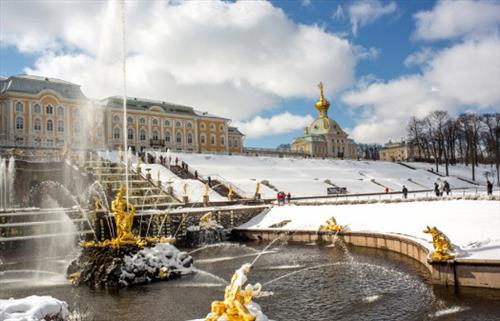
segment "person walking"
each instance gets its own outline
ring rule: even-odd
[[[402,191],[404,199],[407,199],[408,192],[408,188],[407,190],[406,186],[403,185]]]
[[[487,195],[492,195],[493,191],[493,185],[488,179],[487,181]]]
[[[211,187],[211,178],[209,175],[207,179],[208,181],[208,186]]]
[[[286,203],[289,204],[291,199],[291,195],[289,191],[286,196]]]
[[[439,186],[437,182],[435,182],[434,185],[434,191],[436,196],[439,196]]]
[[[447,197],[450,194],[451,190],[450,184],[445,180],[444,183],[444,192],[445,190]]]

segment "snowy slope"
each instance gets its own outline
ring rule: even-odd
[[[414,170],[395,163],[378,161],[360,161],[342,160],[262,157],[227,155],[170,153],[172,159],[178,157],[180,161],[184,161],[192,168],[197,170],[200,175],[218,175],[231,182],[250,195],[254,194],[256,181],[266,181],[279,190],[289,192],[294,196],[326,195],[327,188],[333,186],[324,181],[328,180],[333,184],[340,187],[346,187],[349,193],[375,193],[384,191],[384,187],[388,187],[392,191],[400,191],[404,184],[409,190],[432,189],[434,182],[440,177],[421,169]],[[475,186],[453,177],[447,177],[452,189]],[[274,197],[276,192],[261,185],[262,197]]]
[[[476,182],[482,185],[486,185],[486,180],[485,173],[489,172],[490,181],[495,182],[496,172],[495,166],[489,165],[481,164],[475,168],[475,172]],[[472,170],[470,165],[466,166],[463,164],[459,164],[455,165],[449,165],[449,174],[453,176],[457,176],[468,180],[472,180]],[[405,163],[416,168],[427,170],[435,169],[435,165],[429,163],[407,162]],[[440,164],[439,169],[440,174],[445,174],[445,166]]]
[[[437,227],[449,237],[453,244],[459,247],[463,257],[472,258],[479,258],[500,259],[500,201],[482,201],[456,200],[451,201],[417,202],[386,204],[382,203],[357,205],[319,206],[289,206],[275,207],[261,214],[239,227],[247,229],[265,229],[274,224],[287,220],[292,220],[282,228],[288,230],[317,230],[329,217],[334,216],[340,225],[347,225],[350,231],[364,231],[405,235],[415,239],[432,250],[431,238],[429,234],[425,234],[421,231],[428,225]]]

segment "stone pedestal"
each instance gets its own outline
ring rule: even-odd
[[[261,194],[260,193],[256,193],[254,196],[255,200],[260,200],[261,198]]]
[[[189,197],[186,195],[184,195],[183,198],[183,202],[186,204],[190,203],[189,202]]]
[[[209,203],[209,195],[203,195],[203,203],[205,207],[208,207]]]

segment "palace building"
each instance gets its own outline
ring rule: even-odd
[[[121,97],[115,96],[96,101],[89,100],[83,93],[79,85],[58,79],[27,75],[17,75],[6,78],[0,78],[0,145],[4,147],[31,148],[60,148],[65,145],[75,149],[91,148],[99,150],[120,148],[123,144],[123,102]],[[127,132],[128,145],[134,150],[138,151],[148,148],[163,150],[169,149],[177,151],[227,153],[241,153],[243,149],[243,134],[230,125],[231,120],[205,112],[201,112],[190,107],[155,100],[127,97]]]
[[[323,88],[323,84],[319,83],[320,93],[320,97],[315,106],[319,113],[316,119],[312,122],[310,126],[305,128],[304,135],[294,139],[291,145],[292,152],[304,153],[313,157],[317,157],[340,158],[357,159],[357,148],[355,142],[351,139],[349,139],[347,134],[342,129],[336,121],[328,116],[328,111],[330,104],[324,97]]]

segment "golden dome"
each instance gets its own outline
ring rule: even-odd
[[[327,117],[327,112],[330,105],[329,101],[327,101],[324,97],[323,87],[323,83],[321,81],[320,84],[318,86],[320,89],[320,97],[318,101],[315,104],[316,109],[320,112],[320,117]]]

